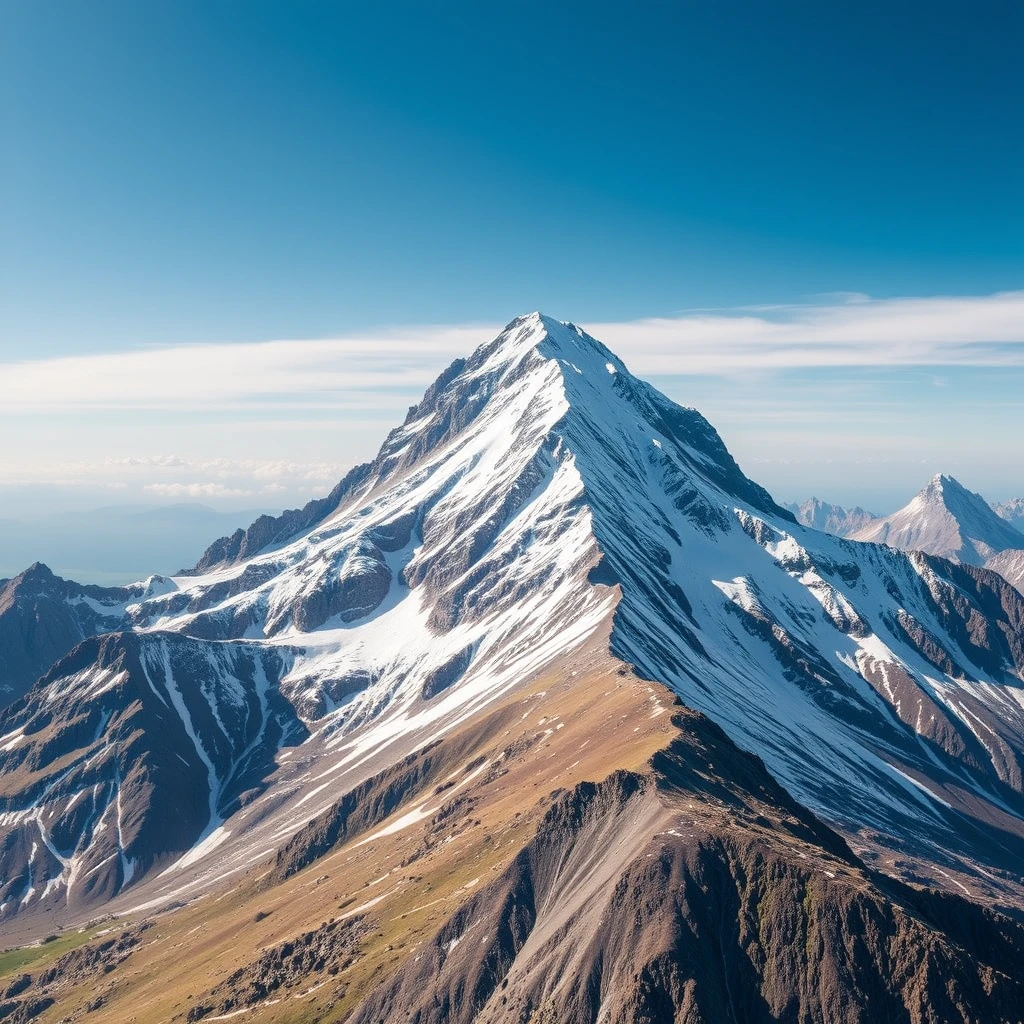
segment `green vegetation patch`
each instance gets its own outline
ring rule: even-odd
[[[50,962],[65,953],[89,942],[96,934],[98,929],[94,928],[83,931],[70,931],[58,936],[51,936],[41,942],[0,952],[0,979],[22,971],[29,967],[47,966]]]

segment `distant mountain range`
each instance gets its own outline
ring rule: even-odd
[[[367,464],[354,468],[327,497],[215,540],[192,569],[125,588],[81,587],[35,565],[8,582],[0,599],[1,670],[18,695],[0,714],[0,930],[18,954],[0,958],[0,1016],[16,1021],[302,1020],[362,1024],[635,1024],[743,1021],[1012,1021],[1024,1002],[1024,597],[998,575],[969,562],[1017,539],[944,478],[932,483],[915,522],[891,516],[884,536],[942,542],[959,560],[842,538],[803,525],[740,469],[711,423],[632,375],[616,355],[576,326],[533,313],[445,370]]]
[[[176,503],[167,505],[114,505],[90,510],[58,513],[32,518],[0,518],[0,577],[12,578],[25,568],[25,552],[31,552],[33,560],[45,563],[58,574],[89,583],[109,585],[129,583],[155,573],[172,573],[193,562],[212,537],[252,522],[263,509],[223,512],[198,503]]]
[[[812,497],[800,503],[788,503],[783,506],[792,512],[801,524],[842,537],[848,536],[859,529],[879,518],[876,514],[869,512],[858,506],[850,509],[826,502],[816,497]]]
[[[802,523],[835,535],[868,542],[883,543],[907,551],[922,551],[961,563],[989,568],[999,573],[1020,590],[1024,588],[1024,498],[990,504],[980,495],[969,490],[951,476],[941,474],[936,476],[902,508],[888,516],[875,515],[858,508],[849,511],[816,498],[787,506]]]
[[[1024,528],[1024,498],[1016,498],[1003,502],[997,502],[992,505],[993,510],[1002,518],[1018,529]]]

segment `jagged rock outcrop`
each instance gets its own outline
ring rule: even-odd
[[[10,1024],[24,1024],[39,1017],[58,1002],[61,997],[79,985],[97,986],[98,981],[125,962],[139,945],[149,924],[124,929],[111,937],[72,950],[59,957],[51,966],[33,974],[22,974],[9,984],[0,1003],[0,1019]],[[105,1001],[102,995],[94,994],[85,1007],[86,1012],[93,1012],[101,1008]]]
[[[80,584],[57,577],[45,565],[35,563],[18,576],[0,583],[0,707],[17,699],[60,658],[87,637],[124,627],[126,619],[124,605],[145,595],[146,585],[107,588]]]

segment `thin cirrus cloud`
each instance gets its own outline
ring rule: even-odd
[[[757,307],[742,310],[694,312],[677,317],[592,325],[594,333],[612,347],[629,353],[634,370],[653,375],[687,374],[723,375],[750,370],[766,371],[807,368],[913,366],[1024,366],[1024,290],[987,296],[875,299],[849,293],[821,303]]]
[[[351,412],[392,406],[397,395],[421,392],[443,365],[496,334],[501,325],[479,324],[405,329],[331,339],[175,346],[0,364],[0,410],[7,414],[98,409],[185,411],[201,409],[278,409],[346,406]],[[1024,366],[1024,290],[984,296],[877,299],[854,295],[832,296],[811,304],[686,312],[674,317],[585,324],[588,330],[619,353],[639,375],[719,375],[800,368],[882,367],[888,366],[977,367]]]
[[[488,327],[460,326],[384,332],[370,336],[331,339],[185,345],[0,364],[0,408],[9,413],[53,410],[102,409],[183,411],[211,408],[257,409],[337,405],[342,394],[349,409],[374,408],[382,395],[417,389],[432,378],[443,363],[475,346],[493,330]]]

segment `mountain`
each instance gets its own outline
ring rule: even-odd
[[[1002,517],[978,494],[971,492],[950,476],[938,475],[902,509],[854,531],[850,536],[858,540],[885,543],[906,551],[919,550],[971,565],[984,566],[998,572],[1019,589],[1024,588],[1024,536]]]
[[[709,422],[631,375],[616,356],[578,328],[532,313],[441,375],[371,463],[355,468],[328,497],[215,542],[196,566],[126,603],[116,631],[84,639],[0,716],[0,925],[21,942],[113,912],[119,917],[25,952],[1,979],[20,1013],[55,1019],[89,1009],[91,1020],[197,1020],[251,1011],[258,1017],[372,1021],[1011,1020],[1024,998],[1018,967],[1024,947],[1024,598],[994,572],[927,554],[845,540],[804,526],[742,472]]]
[[[1020,531],[1024,529],[1024,498],[1015,498],[1007,501],[993,504],[992,508],[998,515]]]
[[[841,506],[825,502],[815,496],[800,503],[787,503],[784,507],[792,513],[800,524],[842,537],[847,537],[881,517],[857,506],[847,510]]]
[[[992,555],[1004,550],[1024,548],[1024,536],[997,515],[981,496],[968,490],[951,476],[937,474],[908,504],[896,512],[864,527],[852,535],[855,539],[886,544],[905,550],[920,550],[971,565],[983,565]]]
[[[0,707],[18,698],[60,658],[87,637],[123,628],[127,623],[125,606],[152,593],[163,581],[155,577],[146,582],[126,587],[109,588],[80,584],[55,576],[46,565],[36,563],[12,579],[0,581]]]

